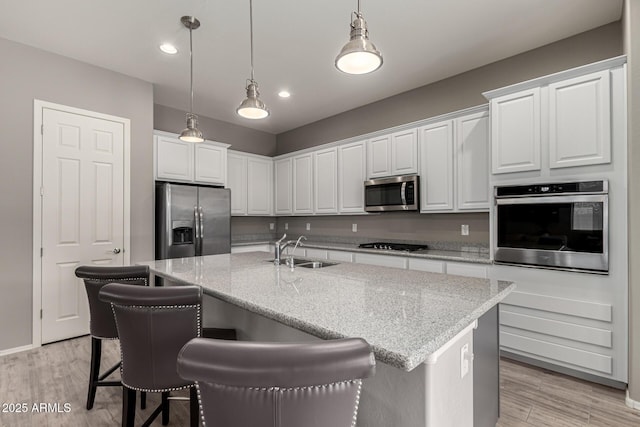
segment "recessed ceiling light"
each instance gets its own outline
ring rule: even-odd
[[[160,45],[160,50],[165,53],[170,54],[172,55],[177,53],[178,51],[176,47],[169,43],[164,43]]]
[[[279,98],[280,97],[283,98],[287,98],[291,96],[290,92],[286,91],[287,90],[283,90],[278,93]]]

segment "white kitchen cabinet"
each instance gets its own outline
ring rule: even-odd
[[[309,258],[324,259],[328,259],[328,250],[309,248],[304,249],[306,250],[305,256]]]
[[[456,163],[456,208],[460,210],[489,211],[491,196],[489,181],[489,113],[485,111],[479,113],[471,114],[455,119],[456,131],[456,151],[455,155]]]
[[[313,214],[313,153],[307,153],[293,157],[293,214]]]
[[[155,179],[182,182],[189,182],[218,185],[226,185],[227,149],[230,145],[209,141],[198,144],[180,141],[177,135],[159,131],[155,131]]]
[[[247,215],[247,157],[243,155],[230,152],[228,154],[228,171],[227,186],[231,191],[231,215]]]
[[[454,167],[453,134],[454,129],[452,119],[425,126],[419,128],[420,142],[420,188],[421,212],[438,211],[449,211],[454,209]]]
[[[267,216],[273,214],[273,162],[271,158],[262,158],[251,156],[247,158],[247,215],[260,215]]]
[[[231,191],[231,214],[235,216],[252,215],[267,216],[273,214],[273,160],[268,157],[229,151],[228,156],[228,165],[229,169],[227,186]]]
[[[354,253],[354,262],[364,264],[375,265],[387,267],[391,267],[405,269],[407,268],[407,259],[404,257],[394,256],[363,253]]]
[[[194,145],[195,157],[195,173],[194,182],[222,185],[225,185],[226,181],[227,151],[226,147],[210,144],[212,143],[205,142]]]
[[[275,203],[275,215],[289,215],[293,213],[293,194],[292,171],[292,167],[293,163],[292,158],[285,158],[274,161]]]
[[[449,274],[469,277],[484,278],[488,278],[488,265],[470,263],[456,262],[446,261],[446,273]]]
[[[549,84],[549,144],[550,168],[556,168],[609,163],[611,159],[611,117],[610,70],[605,70]]]
[[[194,174],[194,157],[193,144],[181,141],[177,138],[155,135],[156,149],[156,180],[181,181],[192,182]]]
[[[367,177],[372,178],[417,173],[418,164],[417,159],[417,129],[414,128],[370,139],[367,145]]]
[[[364,187],[363,183],[366,178],[366,157],[365,142],[356,142],[351,144],[342,145],[337,148],[338,156],[338,209],[339,213],[364,213]]]
[[[236,246],[231,246],[231,253],[242,253],[258,251],[259,252],[266,252],[268,253],[272,251],[271,246],[267,243],[263,244],[248,245]]]
[[[348,263],[354,262],[354,254],[350,252],[342,251],[337,251],[331,250],[333,251],[328,251],[328,258],[329,260],[333,260],[339,262],[350,262]]]
[[[426,259],[412,258],[408,258],[408,269],[413,270],[423,271],[437,273],[445,273],[446,269],[446,263],[443,261]]]
[[[492,173],[496,174],[540,170],[541,166],[540,160],[541,156],[541,100],[540,88],[533,88],[505,95],[490,100],[491,125]]]
[[[313,202],[314,212],[318,214],[338,214],[338,162],[337,149],[334,147],[313,152]]]

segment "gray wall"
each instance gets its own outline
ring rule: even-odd
[[[483,92],[622,54],[621,25],[619,21],[534,50],[487,65],[453,77],[422,87],[277,135],[277,153],[282,154],[395,126],[486,103]]]
[[[628,184],[629,206],[629,264],[630,270],[629,295],[629,397],[635,401],[640,403],[640,264],[636,261],[640,259],[640,113],[640,0],[626,0],[623,21],[624,47],[625,52],[628,56]]]
[[[274,156],[276,153],[276,135],[252,129],[226,122],[202,116],[199,116],[199,128],[203,133],[206,139],[218,142],[231,144],[231,149],[244,152],[269,156]],[[154,104],[154,129],[175,133],[180,133],[186,126],[185,112],[166,106]]]
[[[3,119],[0,128],[0,137],[4,154],[0,159],[0,193],[2,197],[2,218],[0,229],[3,243],[0,252],[0,350],[29,345],[32,341],[32,294],[33,126],[33,100],[37,99],[131,119],[131,230],[132,238],[131,261],[153,258],[153,250],[152,161],[153,94],[152,84],[0,38],[0,115]]]

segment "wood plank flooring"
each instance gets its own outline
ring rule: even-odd
[[[121,419],[121,393],[118,387],[103,387],[98,389],[94,407],[90,412],[85,409],[86,392],[90,352],[90,341],[88,336],[52,344],[37,349],[0,357],[0,427],[63,426],[119,426]],[[535,427],[551,426],[566,427],[583,426],[640,427],[640,411],[634,411],[624,404],[624,392],[516,362],[504,358],[501,362],[501,416],[497,427]],[[178,401],[171,404],[171,426],[189,426],[188,403]],[[118,341],[103,342],[103,367],[112,366],[119,358]],[[147,409],[142,412],[138,407],[136,424],[140,425],[159,403],[159,396],[150,394],[148,398]],[[26,402],[27,413],[2,412],[6,405]],[[34,411],[33,404],[52,404],[45,412]],[[68,404],[69,411],[65,412],[64,404]],[[158,418],[153,425],[161,426]]]

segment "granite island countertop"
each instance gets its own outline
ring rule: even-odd
[[[343,263],[319,269],[277,267],[268,261],[271,255],[263,252],[249,252],[143,262],[137,264],[149,265],[154,274],[170,279],[180,284],[202,285],[204,293],[323,339],[350,337],[361,337],[370,342],[377,360],[408,372],[423,362],[444,344],[507,296],[516,286],[509,282],[457,276],[351,263]]]

